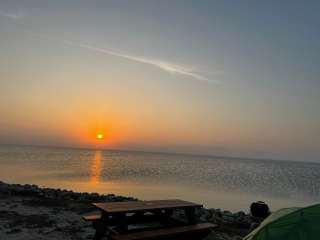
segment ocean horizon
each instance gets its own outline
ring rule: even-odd
[[[24,144],[4,143],[0,143],[0,146],[7,146],[30,147],[48,148],[69,149],[77,150],[106,151],[115,151],[128,152],[145,153],[160,154],[181,155],[205,157],[218,158],[248,160],[274,161],[291,162],[296,162],[301,163],[299,162],[310,163],[319,163],[320,165],[320,161],[314,160],[298,159],[292,160],[294,159],[275,158],[255,157],[249,157],[237,155],[238,156],[228,155],[219,155],[202,153],[183,152],[163,151],[136,149],[124,148],[126,149],[118,148],[111,148],[91,147],[71,146],[55,145],[51,145],[29,144]]]
[[[320,163],[306,162],[244,158],[172,153],[147,152],[132,150],[105,150],[61,147],[9,145],[0,145],[0,180],[11,183],[30,184],[36,184],[40,186],[66,189],[83,192],[113,193],[119,195],[136,197],[143,200],[178,198],[202,203],[209,208],[222,208],[234,211],[241,210],[249,211],[250,204],[255,201],[265,201],[273,211],[283,207],[298,206],[303,206],[320,201]]]

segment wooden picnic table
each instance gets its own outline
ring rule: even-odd
[[[121,213],[131,213],[151,211],[161,210],[178,209],[192,209],[199,208],[203,207],[203,205],[182,200],[174,199],[176,200],[163,200],[143,201],[139,201],[117,202],[111,202],[97,203],[93,203],[93,205],[102,211],[108,214]]]
[[[137,221],[141,219],[148,222],[147,217],[153,217],[151,218],[163,223],[167,226],[172,219],[171,216],[174,210],[179,209],[184,210],[188,222],[183,224],[187,226],[191,225],[196,223],[195,210],[203,205],[195,203],[182,200],[175,199],[173,200],[164,200],[142,201],[116,202],[111,202],[93,203],[93,205],[101,211],[100,219],[95,224],[96,232],[94,240],[100,240],[107,230],[112,233],[119,234],[122,236],[124,236],[120,234],[128,234],[128,228],[129,224],[133,224]],[[117,228],[111,228],[111,226],[115,226]],[[117,229],[116,231],[113,229]],[[135,235],[131,235],[131,237]]]

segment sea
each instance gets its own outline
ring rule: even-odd
[[[96,192],[105,194],[112,193],[119,195],[135,197],[142,200],[161,199],[181,199],[201,203],[208,208],[218,208],[233,211],[249,211],[251,202],[262,201],[267,203],[272,211],[285,207],[298,206],[305,206],[320,202],[320,164],[316,163],[222,157],[130,151],[78,149],[69,148],[7,145],[0,145],[0,181],[11,183],[30,184],[36,184],[40,186],[72,190],[82,192]]]

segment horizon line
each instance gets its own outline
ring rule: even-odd
[[[247,160],[255,160],[268,161],[285,162],[306,163],[311,163],[320,164],[320,162],[307,160],[307,161],[298,160],[284,159],[261,158],[257,157],[257,158],[254,157],[236,156],[220,155],[195,153],[179,152],[153,151],[147,150],[137,149],[105,148],[83,147],[55,145],[28,144],[6,143],[0,143],[0,145],[10,145],[26,147],[40,147],[70,149],[76,150],[109,151],[115,151],[145,153],[158,154],[179,155],[194,156],[203,157],[220,158],[227,159],[231,159],[236,160],[234,159]]]

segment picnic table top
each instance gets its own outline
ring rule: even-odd
[[[93,203],[93,205],[102,211],[109,213],[127,213],[150,211],[154,210],[173,209],[177,209],[182,208],[180,209],[193,208],[199,208],[203,206],[203,205],[195,203],[182,200],[174,199],[172,200],[161,200],[143,201],[139,201],[117,202],[111,202]]]

